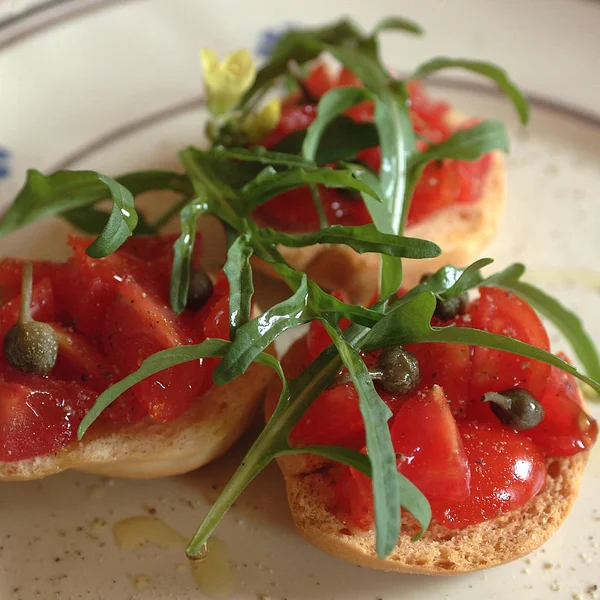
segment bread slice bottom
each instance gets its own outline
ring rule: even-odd
[[[285,476],[288,501],[297,529],[305,539],[318,548],[329,554],[358,565],[380,570],[429,575],[457,575],[501,565],[526,555],[546,542],[562,524],[577,497],[581,479],[588,457],[587,451],[568,458],[548,459],[548,475],[543,489],[521,509],[506,514],[499,518],[453,531],[434,522],[421,540],[413,542],[410,537],[419,531],[419,526],[410,514],[403,512],[402,533],[392,554],[384,561],[375,554],[375,533],[352,530],[326,507],[332,504],[333,480],[332,475],[333,465],[321,465],[313,472]]]
[[[264,396],[266,388],[273,376],[273,371],[265,366],[253,364],[244,375],[223,386],[214,386],[205,394],[196,400],[190,409],[177,420],[164,424],[144,421],[123,425],[95,427],[82,440],[59,452],[10,463],[0,463],[0,481],[13,481],[37,479],[69,469],[95,473],[111,477],[136,478],[152,478],[169,476],[188,472],[206,464],[227,451],[246,429]]]
[[[576,500],[583,472],[588,459],[588,452],[582,452],[572,457],[564,458],[551,458],[547,460],[548,475],[542,490],[523,507],[498,518],[457,530],[433,523],[421,540],[414,542],[410,538],[419,531],[418,523],[411,515],[403,511],[402,533],[392,554],[384,561],[376,555],[374,532],[366,532],[351,527],[330,510],[334,503],[334,487],[339,465],[312,455],[296,455],[277,458],[278,464],[284,476],[289,505],[297,528],[303,537],[316,547],[331,555],[355,564],[379,570],[431,575],[456,575],[489,568],[520,558],[542,545],[561,525]],[[282,365],[289,378],[295,376],[306,362],[306,346],[304,338],[294,343],[282,361]],[[266,417],[273,413],[280,390],[280,383],[274,380],[268,391],[265,406]]]
[[[456,204],[438,211],[417,225],[407,228],[405,235],[432,241],[440,246],[442,253],[439,257],[431,259],[403,259],[403,287],[414,287],[424,273],[433,272],[445,265],[466,266],[476,259],[481,251],[495,236],[502,216],[505,199],[506,178],[504,157],[498,152],[491,152],[492,160],[479,200],[468,204]],[[359,254],[347,246],[320,244],[303,248],[278,247],[280,253],[290,265],[305,273],[327,291],[344,289],[352,303],[364,304],[370,300],[378,286],[380,255],[372,253]],[[279,277],[270,265],[259,259],[254,259],[255,267],[270,276]],[[453,111],[446,119],[457,127],[466,118]]]

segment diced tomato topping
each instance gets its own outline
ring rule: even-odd
[[[364,423],[360,412],[358,395],[354,387],[351,383],[339,385],[334,385],[328,388],[315,400],[292,430],[289,440],[294,444],[310,445],[317,444],[338,445],[350,448],[359,449],[364,445],[365,439]]]
[[[552,366],[545,392],[540,400],[545,412],[544,419],[540,424],[525,432],[539,448],[551,456],[570,456],[582,451],[590,449],[597,440],[598,432],[598,423],[585,411],[576,379],[568,373]],[[563,354],[562,358],[567,359]]]
[[[455,529],[495,518],[520,507],[539,492],[545,481],[547,472],[544,456],[536,446],[524,435],[497,425],[468,423],[458,425],[471,472],[471,491],[468,499],[460,502],[452,502],[448,500],[431,500],[433,518],[447,527]]]
[[[326,93],[336,86],[337,82],[337,77],[335,73],[323,63],[317,63],[311,70],[304,83],[309,92],[315,99],[319,99]]]
[[[406,401],[394,417],[391,427],[391,437],[397,456],[398,470],[417,486],[429,500],[440,499],[464,502],[470,495],[470,469],[459,432],[442,388],[436,386],[430,390],[415,394]],[[352,468],[344,468],[336,487],[336,497],[343,513],[358,527],[368,529],[373,523],[373,500],[371,479]]]
[[[412,353],[419,361],[421,380],[420,389],[431,388],[435,385],[441,386],[444,390],[450,403],[450,407],[455,417],[460,418],[465,416],[466,408],[470,393],[470,387],[472,374],[470,346],[463,344],[429,343],[405,345],[405,349]]]
[[[491,167],[491,155],[486,155],[475,161],[457,161],[448,159],[428,164],[415,189],[408,215],[408,225],[415,225],[438,211],[453,205],[474,202],[482,196],[487,175]],[[410,101],[409,112],[414,131],[419,137],[416,144],[420,150],[426,149],[429,144],[442,142],[449,137],[459,128],[470,126],[475,122],[453,126],[446,120],[451,107],[446,103],[432,100],[419,82],[413,81],[408,84]],[[306,187],[278,195],[262,206],[256,215],[277,229],[290,232],[315,230],[319,228],[319,221],[310,190]],[[316,119],[317,106],[302,99],[302,94],[295,93],[285,102],[279,124],[260,144],[268,148],[277,144],[293,133],[304,130]],[[329,224],[360,225],[370,222],[370,217],[360,197],[348,204],[336,190],[331,190],[328,196],[322,191],[323,203]],[[305,85],[313,98],[318,99],[329,90],[341,86],[361,87],[362,83],[356,75],[344,67],[338,73],[318,62],[305,80]],[[374,117],[374,104],[369,100],[348,109],[345,114],[357,122],[372,122]],[[378,173],[381,161],[380,148],[369,148],[358,153],[357,158]]]
[[[546,456],[568,456],[591,448],[598,436],[598,424],[586,411],[574,377],[559,369],[509,353],[461,344],[420,343],[405,346],[419,361],[421,380],[416,392],[407,397],[395,397],[376,389],[394,414],[390,422],[390,434],[398,459],[398,469],[421,490],[431,503],[434,520],[450,528],[460,528],[494,518],[521,507],[540,491],[546,477]],[[331,387],[317,398],[293,430],[290,437],[293,444],[338,444],[359,450],[366,439],[355,388],[350,383]],[[530,306],[513,294],[497,288],[481,288],[480,298],[472,302],[466,314],[445,323],[434,316],[431,325],[469,327],[509,336],[548,351],[549,337],[539,318]],[[517,432],[502,424],[481,397],[487,391],[502,391],[516,387],[526,389],[544,406],[545,419],[531,430]],[[341,467],[335,485],[336,512],[349,523],[368,530],[373,524],[373,499],[370,478],[349,467]],[[326,331],[319,323],[312,323],[306,338],[307,360],[312,360],[330,343]],[[377,363],[378,350],[364,355],[363,359],[369,368]]]
[[[123,373],[129,373],[137,369],[145,359],[158,351],[194,342],[191,332],[184,331],[169,308],[158,297],[147,291],[132,277],[127,277],[119,286],[117,298],[108,308],[102,337],[104,350],[109,358],[120,367]],[[197,395],[202,385],[204,373],[193,361],[166,369],[138,383],[133,389],[139,403],[145,407],[151,417],[156,421],[163,422],[174,420],[184,413]]]
[[[491,391],[501,391],[516,387],[528,390],[537,400],[542,398],[550,372],[550,365],[503,351],[480,347],[476,347],[473,352],[470,403],[468,411],[473,418],[496,420],[489,405],[480,401],[484,393]],[[511,337],[548,351],[550,347],[549,338],[544,326],[535,312],[528,304],[512,293],[501,289],[488,287],[480,290],[481,295],[478,301],[472,304],[469,311],[472,327],[494,333]]]
[[[69,241],[74,254],[65,264],[33,260],[32,316],[37,320],[49,323],[57,334],[59,345],[57,362],[48,376],[24,374],[10,366],[4,356],[0,356],[0,391],[5,402],[0,403],[0,461],[14,461],[59,450],[69,444],[81,419],[100,393],[137,368],[145,358],[160,350],[201,342],[207,335],[228,338],[228,283],[222,272],[216,279],[213,295],[200,311],[174,315],[168,304],[170,274],[175,236],[131,238],[121,249],[105,258],[93,259],[85,253],[91,239],[71,235]],[[165,370],[126,391],[101,413],[99,427],[102,422],[127,423],[148,419],[162,422],[177,419],[195,399],[212,385],[211,376],[215,361],[197,360]],[[0,343],[7,330],[17,322],[20,305],[21,278],[24,260],[7,259],[0,261],[0,287],[4,302],[0,308]],[[198,239],[192,262],[195,269],[199,264],[201,244]]]
[[[458,428],[443,389],[437,385],[429,390],[415,394],[405,402],[395,416],[391,428],[391,436],[398,459],[398,470],[410,480],[430,499],[440,499],[444,498],[457,501],[465,500],[469,495],[470,487],[470,471]]]
[[[77,427],[87,411],[93,406],[97,393],[85,387],[72,382],[54,381],[44,377],[32,375],[20,375],[15,373],[11,382],[0,379],[0,461],[11,462],[34,457],[56,451],[66,446],[75,436]]]

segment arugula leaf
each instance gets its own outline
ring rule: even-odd
[[[135,208],[133,196],[130,191],[113,179],[103,175],[98,175],[98,179],[109,188],[113,201],[112,211],[106,224],[99,236],[87,248],[86,253],[92,258],[101,258],[110,254],[118,249],[132,234],[138,223],[138,216]]]
[[[453,342],[485,347],[508,352],[544,362],[567,372],[588,384],[597,391],[600,391],[600,382],[581,373],[572,365],[551,353],[539,348],[509,337],[472,328],[450,326],[441,328],[431,327],[430,321],[435,309],[436,301],[434,294],[426,291],[421,293],[405,303],[399,303],[371,329],[363,349],[367,351],[388,346],[424,342]]]
[[[496,120],[486,120],[466,129],[457,130],[451,137],[439,143],[430,145],[426,150],[412,155],[409,163],[412,169],[416,165],[447,158],[449,159],[471,161],[476,159],[493,150],[509,151],[509,141],[504,124]]]
[[[564,306],[560,302],[533,285],[519,280],[526,268],[521,264],[515,264],[484,281],[483,285],[495,285],[512,291],[524,300],[540,313],[551,321],[567,339],[583,366],[587,374],[596,381],[600,381],[600,357],[592,339],[586,331],[580,318],[573,312]]]
[[[61,217],[78,230],[88,234],[97,235],[101,233],[111,214],[104,210],[97,209],[92,206],[81,206],[62,213]]]
[[[111,191],[95,171],[59,171],[47,176],[35,170],[28,170],[27,180],[11,206],[0,220],[0,237],[24,226],[46,217],[57,215],[80,207],[92,205],[100,201],[111,197]],[[191,193],[191,187],[187,176],[168,171],[141,171],[120,176],[115,179],[122,186],[131,192],[134,196],[152,190],[171,190],[182,193]]]
[[[350,374],[355,388],[359,396],[359,404],[365,427],[367,448],[371,464],[375,514],[376,538],[376,549],[379,557],[387,557],[396,545],[400,532],[401,522],[400,499],[400,488],[395,453],[387,423],[392,416],[392,412],[379,396],[375,388],[367,366],[358,352],[331,328],[328,329],[341,357]]]
[[[77,436],[80,441],[87,431],[103,411],[123,393],[141,381],[165,369],[202,358],[223,358],[231,346],[231,342],[223,340],[210,338],[197,345],[180,346],[160,351],[146,358],[138,369],[104,391],[97,399],[94,405],[87,413],[79,425]],[[288,390],[287,382],[279,361],[269,354],[261,353],[256,356],[255,361],[271,368],[277,373],[284,385],[284,393]]]
[[[333,169],[327,167],[309,171],[302,168],[296,168],[283,172],[278,172],[271,167],[266,167],[255,179],[242,188],[241,193],[246,213],[249,214],[255,209],[273,197],[284,192],[306,184],[314,183],[323,185],[327,187],[338,187],[352,189],[366,193],[376,198],[378,197],[377,192],[364,182],[361,177],[366,171],[357,167],[350,169]]]
[[[223,268],[229,282],[230,293],[229,298],[229,313],[230,339],[235,339],[235,334],[238,328],[250,321],[252,296],[254,292],[250,259],[254,251],[250,243],[250,233],[245,233],[238,237],[228,250],[226,263]]]
[[[246,371],[257,355],[264,351],[281,333],[296,326],[306,323],[315,316],[307,303],[308,292],[307,279],[304,274],[301,285],[291,297],[275,305],[258,317],[246,323],[237,330],[235,338],[227,354],[214,371],[213,380],[218,385],[222,385],[231,381]]]
[[[354,159],[359,151],[379,145],[379,136],[373,123],[358,123],[345,116],[340,116],[330,122],[321,138],[315,159],[316,163],[320,165],[340,162]],[[300,155],[306,134],[306,130],[301,130],[290,134],[272,148],[276,151]]]
[[[385,17],[379,21],[377,23],[373,29],[371,36],[376,36],[383,31],[394,30],[399,30],[419,35],[425,33],[420,25],[408,19],[396,16],[391,16],[389,17]]]
[[[171,274],[170,287],[170,303],[174,312],[178,314],[182,312],[186,306],[191,274],[191,259],[196,239],[196,230],[197,220],[200,215],[210,214],[210,206],[206,197],[206,193],[201,191],[201,196],[187,204],[180,213],[181,233],[174,245],[174,256]]]
[[[243,148],[232,148],[221,146],[217,146],[204,153],[209,158],[224,159],[248,162],[254,162],[274,166],[281,166],[291,168],[296,167],[300,167],[306,170],[317,169],[317,166],[314,161],[305,159],[295,153],[293,154],[285,152],[269,150],[261,146],[254,147],[249,149]]]
[[[320,100],[317,109],[317,117],[308,128],[302,146],[302,154],[306,160],[314,162],[317,156],[319,145],[328,127],[334,119],[353,106],[363,101],[372,99],[372,94],[367,90],[363,88],[353,87],[342,87],[335,88],[325,94]]]
[[[410,79],[420,79],[446,68],[461,68],[487,77],[494,81],[499,88],[512,102],[516,109],[522,123],[527,124],[529,117],[529,107],[527,99],[515,83],[511,80],[503,69],[493,64],[488,62],[464,59],[458,58],[438,57],[424,63],[417,68],[415,72],[411,75]]]
[[[432,258],[441,255],[441,250],[435,243],[424,240],[381,233],[374,224],[359,226],[348,226],[334,225],[322,230],[313,233],[303,234],[288,234],[268,228],[259,229],[258,234],[267,242],[273,244],[281,244],[285,246],[298,248],[322,243],[345,244],[360,253],[375,252],[396,256],[411,258]]]

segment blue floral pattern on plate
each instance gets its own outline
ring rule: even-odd
[[[262,57],[269,58],[275,46],[281,37],[291,28],[296,24],[288,22],[277,28],[271,28],[263,30],[260,34],[257,46],[257,54]]]
[[[7,177],[9,174],[9,164],[10,152],[4,147],[0,146],[0,179]]]

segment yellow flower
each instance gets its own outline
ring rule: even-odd
[[[215,51],[203,49],[200,53],[201,66],[203,70],[208,106],[211,113],[215,115],[223,114],[232,108],[242,96],[252,85],[256,76],[256,65],[254,59],[248,50],[238,50],[226,57],[222,62]]]
[[[279,99],[274,99],[264,106],[260,112],[248,115],[243,123],[243,129],[247,136],[250,143],[256,143],[262,140],[270,131],[276,127],[280,119],[281,113],[281,103]]]

